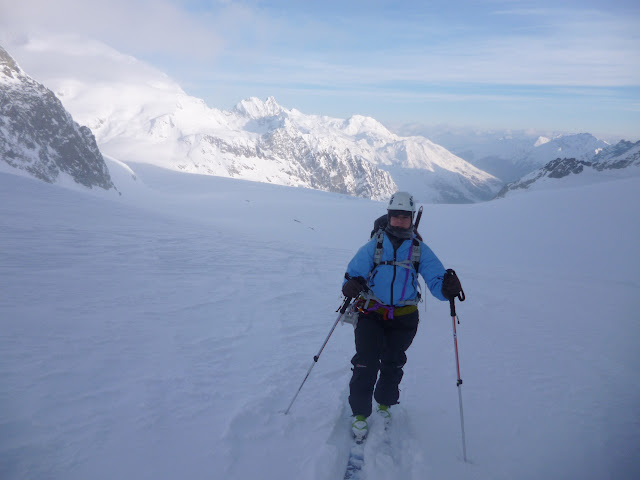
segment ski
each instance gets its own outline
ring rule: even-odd
[[[344,480],[363,480],[362,471],[364,464],[364,449],[366,437],[363,439],[353,439],[353,444],[350,449],[348,461],[344,477]]]
[[[391,417],[383,418],[384,428],[382,435],[382,442],[381,449],[382,453],[388,456],[395,462],[393,447],[391,437]]]

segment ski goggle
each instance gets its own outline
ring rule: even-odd
[[[412,217],[412,212],[401,210],[389,210],[388,212],[390,217],[413,218]]]

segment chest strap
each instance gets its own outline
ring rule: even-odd
[[[417,273],[419,269],[419,265],[421,256],[421,250],[420,241],[415,236],[411,239],[413,243],[411,253],[411,258],[406,260],[399,261],[393,260],[382,261],[384,234],[384,230],[380,229],[376,235],[376,248],[374,254],[374,263],[372,271],[379,265],[390,265],[408,269],[411,265]]]

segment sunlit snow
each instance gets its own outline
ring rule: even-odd
[[[354,346],[351,325],[338,327],[288,416],[283,414],[335,318],[343,272],[356,249],[367,240],[374,219],[384,211],[384,203],[310,190],[180,173],[140,164],[107,161],[121,195],[64,188],[8,173],[0,176],[0,479],[333,479],[343,476],[349,447],[348,383]],[[426,205],[420,231],[446,266],[457,269],[468,298],[458,306],[468,463],[463,462],[452,336],[448,305],[429,296],[420,308],[421,323],[405,369],[400,405],[393,407],[392,449],[383,448],[375,420],[365,453],[366,479],[592,479],[640,477],[640,385],[640,333],[639,178],[534,193],[473,205]]]

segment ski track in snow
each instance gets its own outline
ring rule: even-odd
[[[374,214],[352,228],[342,210],[375,211],[378,206],[295,189],[281,189],[265,202],[282,203],[283,212],[269,219],[274,229],[263,236],[224,217],[226,208],[247,208],[244,198],[251,196],[257,212],[245,220],[259,224],[264,214],[252,185],[225,183],[239,188],[238,201],[216,204],[221,220],[194,222],[194,212],[180,216],[72,191],[0,173],[0,385],[0,479],[22,479],[299,478],[323,480],[343,477],[349,448],[350,413],[347,402],[353,339],[351,325],[338,326],[288,416],[283,414],[338,314],[339,286],[347,262],[367,237]],[[401,404],[393,407],[393,421],[386,444],[382,421],[373,417],[365,452],[365,478],[440,479],[638,478],[639,386],[632,380],[639,375],[638,326],[637,225],[607,224],[618,236],[608,243],[596,232],[577,252],[604,249],[613,261],[627,258],[628,264],[609,270],[600,258],[581,269],[568,250],[539,254],[532,246],[549,234],[532,231],[529,217],[521,221],[520,248],[530,249],[533,260],[517,263],[520,252],[509,251],[509,243],[501,244],[510,262],[500,263],[500,235],[485,240],[481,228],[472,243],[462,234],[444,240],[431,225],[439,225],[443,233],[484,218],[488,228],[498,229],[513,202],[426,209],[424,233],[447,265],[454,263],[469,298],[457,308],[469,463],[463,463],[449,305],[428,297],[402,382]],[[584,196],[608,198],[615,213],[632,219],[637,202],[622,202],[638,183],[620,183],[613,190],[597,185]],[[320,213],[304,220],[317,228],[296,234],[295,212],[287,210],[291,197],[314,203]],[[582,195],[554,193],[569,203]],[[556,264],[575,266],[579,270],[555,269]],[[307,234],[324,239],[310,245]],[[579,216],[580,205],[568,207]]]

